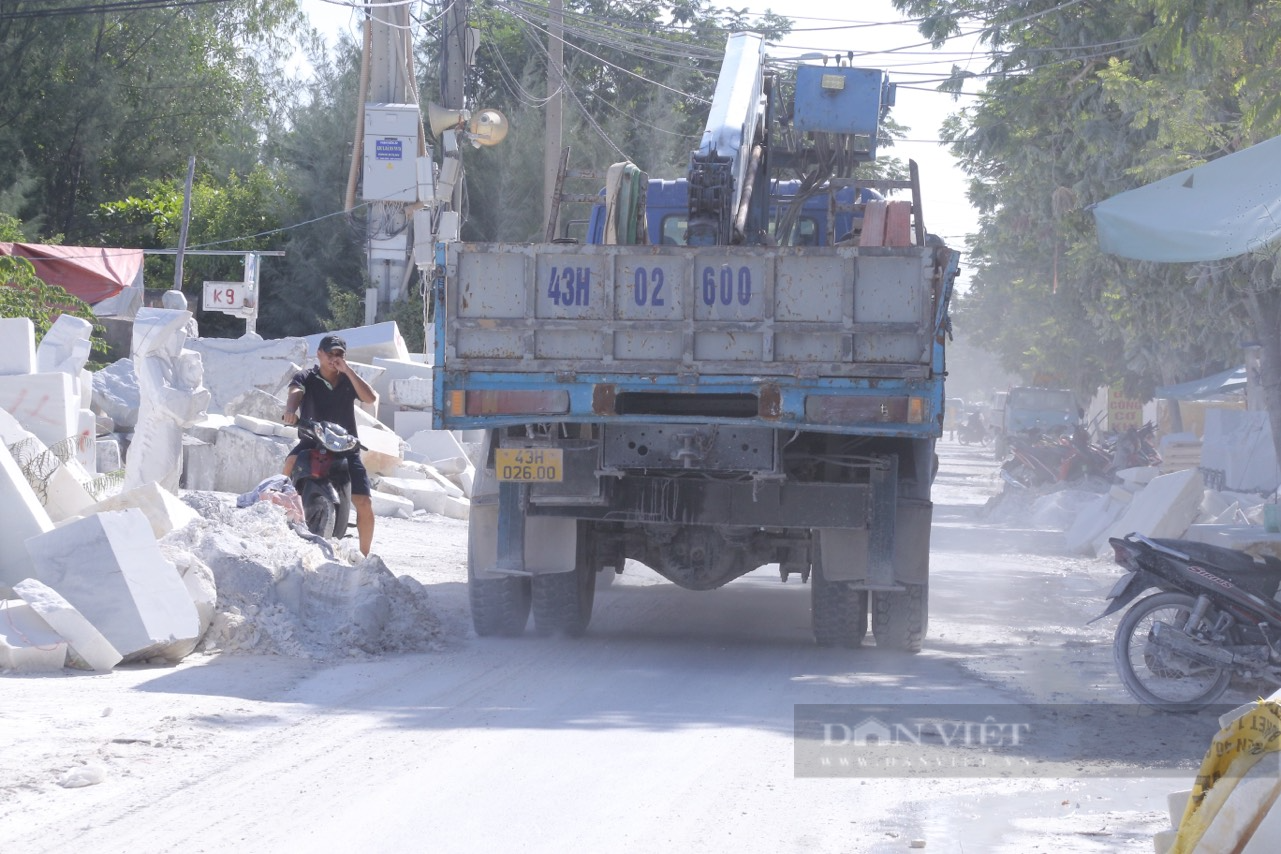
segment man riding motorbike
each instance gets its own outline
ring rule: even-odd
[[[317,364],[309,371],[300,371],[291,379],[283,420],[287,424],[298,424],[300,408],[303,419],[336,423],[356,436],[355,403],[357,399],[368,404],[376,404],[379,396],[345,361],[346,341],[338,335],[328,334],[320,340],[316,354]],[[362,554],[369,555],[375,523],[370,494],[370,481],[357,448],[347,456],[351,480],[352,504],[356,511],[356,525]],[[283,473],[289,477],[300,453],[315,447],[314,440],[303,439],[291,451],[284,464]]]

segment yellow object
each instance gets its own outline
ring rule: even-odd
[[[1178,835],[1169,854],[1193,854],[1203,836],[1237,784],[1261,758],[1281,749],[1281,703],[1260,699],[1255,707],[1220,730],[1213,740],[1201,766],[1178,829]]]

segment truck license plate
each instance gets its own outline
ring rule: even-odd
[[[563,451],[559,448],[498,448],[496,452],[495,466],[498,480],[504,482],[533,483],[559,483],[563,481]]]

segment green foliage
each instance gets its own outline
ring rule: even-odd
[[[1240,341],[1264,333],[1250,318],[1251,263],[1201,266],[1138,263],[1100,254],[1088,205],[1281,133],[1280,79],[1281,5],[1237,0],[1207,4],[1192,0],[1123,0],[1107,4],[1009,4],[1003,0],[894,0],[897,8],[922,20],[921,31],[935,40],[955,33],[960,21],[978,21],[989,50],[988,80],[981,96],[946,124],[944,134],[972,181],[969,196],[981,216],[965,261],[975,273],[970,293],[958,301],[957,324],[1000,354],[1003,366],[1028,378],[1052,373],[1085,394],[1101,383],[1123,382],[1131,393],[1148,396],[1157,385],[1193,378],[1240,363]]]
[[[0,212],[0,241],[5,242],[22,242],[27,239],[23,231],[21,222],[15,217],[6,213]]]
[[[88,305],[59,286],[48,284],[39,278],[32,263],[26,258],[16,256],[0,255],[0,317],[13,318],[27,317],[33,322],[37,342],[41,340],[60,315],[65,314],[88,320],[93,324],[92,347],[89,367],[93,370],[100,368],[107,355],[105,332]]]
[[[136,194],[143,180],[162,180],[185,174],[187,156],[223,152],[238,139],[241,144],[267,129],[273,95],[264,74],[285,47],[274,32],[290,26],[297,13],[296,0],[231,0],[225,3],[192,6],[177,12],[170,9],[132,10],[76,15],[38,15],[0,20],[0,150],[14,153],[0,161],[0,188],[9,186],[28,168],[37,180],[22,210],[6,212],[27,220],[29,211],[41,217],[41,236],[62,231],[72,243],[94,243],[98,235],[94,215],[99,203]],[[40,12],[48,5],[41,0],[16,0],[5,4],[5,12]]]

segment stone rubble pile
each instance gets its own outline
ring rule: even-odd
[[[0,318],[0,332],[11,345],[0,350],[0,545],[0,670],[28,672],[74,668],[106,672],[121,663],[180,659],[196,650],[258,652],[321,658],[430,648],[439,629],[421,585],[409,577],[395,578],[375,555],[364,559],[348,541],[327,549],[294,533],[283,508],[265,501],[237,510],[234,499],[279,473],[298,433],[281,422],[289,378],[311,364],[319,337],[265,340],[251,333],[239,339],[199,339],[188,311],[141,309],[131,356],[90,374],[90,323],[62,316],[37,345],[30,319]],[[379,394],[379,405],[358,410],[358,434],[371,478],[375,514],[408,517],[425,512],[466,519],[474,474],[472,438],[431,429],[431,366],[411,358],[394,322],[340,331],[349,344],[348,359]],[[170,454],[177,488],[165,488],[165,459]]]

